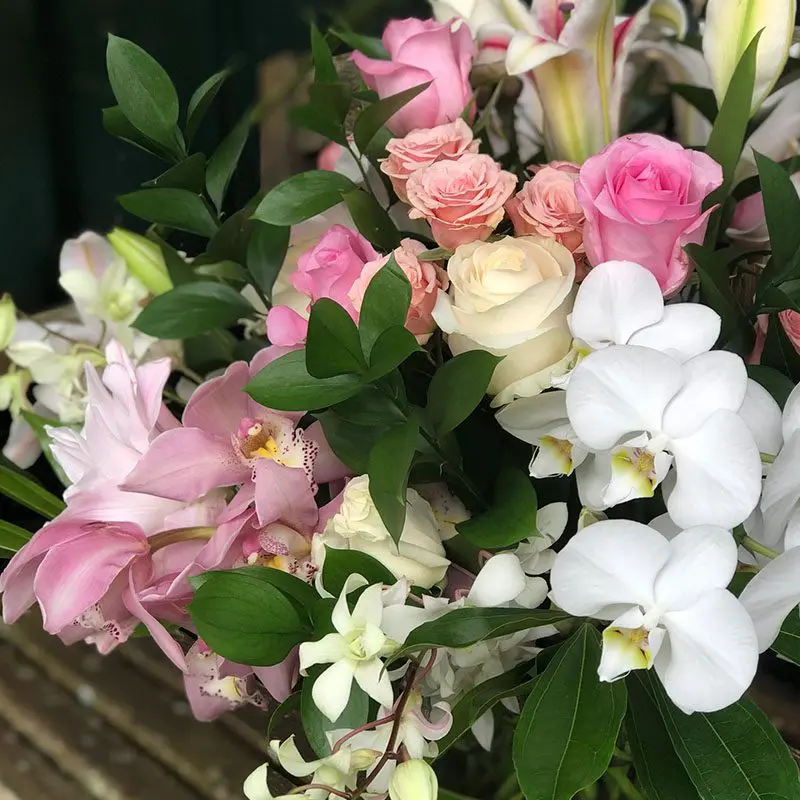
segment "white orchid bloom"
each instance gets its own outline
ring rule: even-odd
[[[550,571],[555,560],[555,553],[551,548],[564,532],[568,521],[568,507],[566,503],[553,503],[538,509],[536,523],[539,535],[525,540],[518,545],[515,554],[519,560],[526,575],[537,576]]]
[[[286,794],[275,796],[271,793],[268,782],[268,764],[263,764],[251,773],[245,781],[243,787],[243,792],[247,800],[299,800],[315,800],[309,792]]]
[[[720,105],[724,99],[735,70],[743,54],[756,35],[761,32],[757,54],[754,91],[751,106],[751,114],[755,113],[769,94],[780,76],[787,61],[794,31],[797,3],[793,0],[709,0],[706,9],[706,21],[703,42],[703,52],[709,67],[714,91]]]
[[[571,614],[611,621],[603,635],[603,653],[597,674],[602,681],[615,681],[631,670],[654,668],[672,701],[685,712],[720,710],[741,698],[755,675],[758,659],[756,635],[751,620],[741,603],[726,589],[737,567],[737,546],[729,531],[713,526],[700,526],[683,531],[670,541],[650,527],[629,521],[612,520],[597,523],[573,537],[558,555],[551,573],[553,602]]]
[[[655,23],[683,37],[687,26],[686,12],[678,0],[650,0],[639,12],[616,27],[616,0],[577,0],[568,11],[559,0],[535,0],[530,12],[517,0],[502,0],[503,8],[517,31],[509,45],[506,61],[508,74],[517,75],[532,72],[545,113],[546,122],[545,141],[550,158],[563,159],[581,163],[618,136],[625,66],[634,40],[648,24]]]
[[[360,575],[352,575],[348,579],[332,612],[332,623],[336,632],[328,634],[318,641],[302,643],[299,650],[301,672],[305,675],[310,667],[319,664],[331,664],[314,682],[312,697],[319,710],[334,723],[347,705],[354,680],[365,693],[383,706],[392,706],[394,699],[390,678],[384,667],[382,658],[392,653],[399,645],[381,629],[384,606],[382,585],[376,584],[364,590],[351,613],[348,607],[347,594],[367,583]]]
[[[613,456],[619,455],[615,448],[641,442],[623,455],[638,474],[651,481],[659,480],[658,454],[667,453],[674,459],[675,485],[667,499],[667,508],[674,521],[683,528],[707,523],[731,528],[743,522],[757,506],[761,487],[761,456],[750,430],[738,414],[747,390],[747,373],[740,357],[723,351],[704,352],[682,364],[668,355],[648,348],[628,345],[611,347],[592,353],[575,368],[567,392],[566,403],[570,424],[581,441],[594,451],[611,451]],[[645,440],[634,439],[645,434]]]
[[[401,763],[396,769],[389,786],[389,800],[436,800],[439,796],[437,776],[433,770],[424,760],[417,759]]]

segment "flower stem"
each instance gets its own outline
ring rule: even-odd
[[[761,461],[764,464],[770,464],[774,463],[776,457],[773,455],[765,453],[760,453]]]
[[[762,544],[756,540],[749,536],[745,536],[741,541],[741,545],[751,552],[751,553],[761,555],[771,559],[777,558],[780,554],[779,552]]]

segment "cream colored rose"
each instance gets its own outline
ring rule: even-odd
[[[451,285],[449,293],[440,292],[433,313],[435,321],[448,335],[448,343],[455,356],[468,350],[481,349],[503,357],[494,374],[488,390],[495,406],[506,404],[515,398],[535,395],[551,385],[551,378],[566,371],[571,361],[571,338],[567,323],[574,299],[575,261],[570,251],[550,237],[526,236],[517,238],[506,237],[494,242],[469,244],[458,247],[449,262],[447,270]]]
[[[312,548],[312,558],[315,564],[323,568],[325,546],[362,552],[378,560],[398,578],[405,577],[415,586],[429,588],[442,581],[450,562],[445,555],[436,520],[430,505],[413,489],[408,489],[406,521],[399,543],[395,543],[383,523],[369,493],[369,478],[365,475],[351,479],[344,490],[340,509],[328,522],[322,534],[315,536]]]

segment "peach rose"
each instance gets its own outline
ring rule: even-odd
[[[441,125],[432,128],[413,131],[402,138],[392,138],[386,146],[389,157],[382,161],[379,169],[390,178],[394,190],[400,199],[407,203],[406,184],[411,174],[440,160],[453,160],[466,153],[478,153],[479,142],[475,141],[470,127],[461,118],[454,122]]]
[[[411,302],[406,323],[407,329],[416,336],[420,344],[424,344],[437,326],[431,315],[436,302],[438,289],[447,290],[449,282],[446,272],[435,262],[420,261],[418,256],[427,249],[422,243],[411,239],[403,239],[401,245],[392,252],[396,262],[409,280],[412,290]],[[349,292],[349,297],[355,308],[360,311],[367,287],[374,276],[390,260],[388,255],[366,263]]]
[[[408,216],[413,219],[423,218],[430,224],[434,238],[440,246],[452,250],[461,245],[488,238],[503,218],[505,204],[513,192],[518,179],[514,174],[503,170],[489,155],[466,153],[454,160],[438,161],[413,173],[406,184],[408,203],[412,206]]]

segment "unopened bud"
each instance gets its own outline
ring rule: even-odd
[[[173,288],[173,284],[168,272],[162,250],[157,244],[142,236],[127,230],[115,227],[107,236],[116,253],[124,259],[129,272],[140,281],[151,294],[158,295],[162,294]]]
[[[0,351],[4,351],[10,343],[16,327],[16,309],[11,295],[5,293],[0,298]]]
[[[416,759],[399,764],[392,776],[389,787],[389,795],[391,800],[437,800],[438,794],[438,782],[435,772],[424,760]]]

